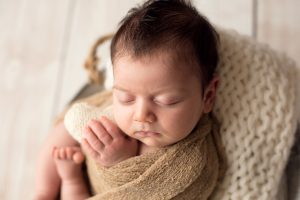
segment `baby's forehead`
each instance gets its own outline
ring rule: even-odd
[[[199,71],[198,63],[194,56],[190,54],[188,55],[182,53],[175,50],[160,48],[161,49],[154,50],[150,52],[140,55],[136,55],[130,51],[124,52],[116,56],[113,60],[113,64],[120,59],[129,59],[133,61],[134,62],[138,61],[142,63],[148,63],[160,61],[166,67],[168,67],[172,69],[181,71],[186,72],[190,72],[194,74],[197,71]],[[113,65],[114,67],[117,65]]]
[[[160,83],[163,83],[163,85],[174,84],[186,84],[192,79],[194,80],[196,76],[197,81],[192,82],[198,85],[201,84],[201,79],[193,69],[190,62],[183,62],[186,60],[177,59],[172,55],[167,52],[159,52],[155,53],[137,57],[129,54],[121,56],[115,61],[114,70],[115,78],[115,82],[120,82],[120,79],[123,85],[125,81],[126,82],[131,82],[131,79],[138,80],[133,83],[138,85],[144,80],[151,80],[151,84],[154,85],[161,86]],[[144,77],[140,79],[137,78]]]

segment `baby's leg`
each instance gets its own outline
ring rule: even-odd
[[[85,182],[82,170],[82,164],[84,160],[84,156],[80,148],[75,146],[69,146],[67,147],[54,147],[53,152],[53,156],[57,169],[58,173],[61,178],[62,182],[61,189],[61,199],[64,200],[68,199],[75,200],[81,200],[89,197],[88,188]]]
[[[36,200],[52,200],[57,198],[60,190],[61,180],[58,174],[54,161],[52,157],[52,151],[54,146],[72,146],[79,145],[69,134],[65,128],[63,122],[61,122],[54,126],[51,131],[50,131],[45,143],[42,147],[38,160],[36,172],[36,180],[34,198]]]

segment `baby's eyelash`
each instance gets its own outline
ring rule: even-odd
[[[157,101],[159,100],[154,100],[155,103],[166,106],[170,106],[178,104],[180,101],[171,101],[167,103],[168,102]]]
[[[134,100],[128,101],[123,101],[119,100],[119,103],[123,105],[124,106],[128,106],[134,104]]]
[[[123,98],[125,99],[119,98],[119,101],[126,103],[131,102],[135,101],[134,100],[134,98]]]
[[[119,103],[120,102],[122,104],[127,105],[133,103],[135,101],[135,97],[134,97],[130,95],[123,94],[119,94],[116,96]]]

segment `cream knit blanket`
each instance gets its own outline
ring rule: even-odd
[[[285,190],[284,188],[279,188],[280,180],[283,175],[294,139],[297,116],[296,104],[297,74],[299,75],[295,64],[288,58],[283,55],[277,53],[264,45],[260,44],[248,37],[242,36],[235,32],[231,31],[220,30],[221,41],[220,52],[220,63],[217,69],[220,77],[220,82],[213,113],[217,118],[221,125],[220,132],[225,149],[229,167],[222,182],[218,187],[212,199],[218,200],[239,199],[248,199],[273,200],[278,199],[277,195]]]

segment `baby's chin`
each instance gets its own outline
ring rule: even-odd
[[[168,146],[169,146],[169,144],[165,144],[161,142],[157,141],[152,138],[145,138],[139,139],[141,138],[135,138],[138,140],[143,144],[149,147],[154,148],[162,148]]]

